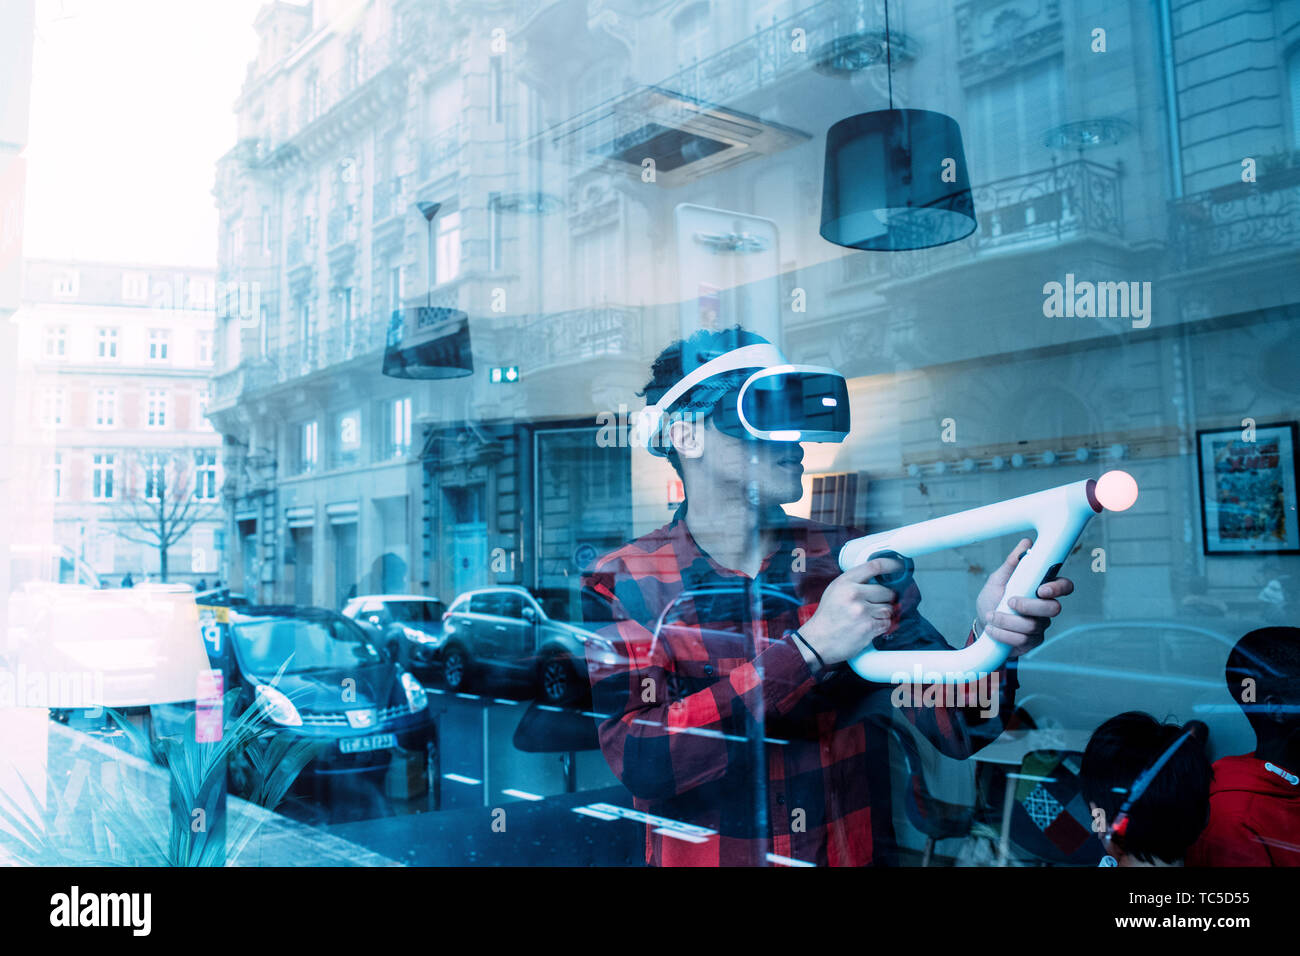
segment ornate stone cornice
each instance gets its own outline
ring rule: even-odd
[[[957,38],[960,54],[958,68],[964,85],[975,84],[1062,49],[1062,25],[1058,0],[970,0],[956,7]]]

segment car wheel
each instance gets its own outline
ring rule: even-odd
[[[559,704],[572,702],[579,696],[580,688],[575,669],[568,657],[562,654],[554,654],[544,659],[539,670],[539,691],[542,698],[549,704]]]
[[[468,684],[469,674],[469,658],[462,648],[454,646],[445,651],[443,658],[443,681],[449,689],[455,691],[463,689]]]

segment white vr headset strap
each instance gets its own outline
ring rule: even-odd
[[[647,444],[656,433],[663,416],[674,403],[698,384],[719,374],[746,368],[762,368],[787,364],[785,358],[775,346],[767,342],[741,347],[725,353],[698,367],[679,381],[654,404],[643,409],[638,415],[637,434],[640,441]]]

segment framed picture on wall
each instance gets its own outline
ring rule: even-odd
[[[1210,555],[1253,553],[1300,553],[1300,529],[1297,525],[1297,422],[1284,422],[1252,427],[1197,431],[1204,553]]]

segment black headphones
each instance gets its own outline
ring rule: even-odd
[[[1132,807],[1154,780],[1163,767],[1184,742],[1196,735],[1192,729],[1185,729],[1183,733],[1146,769],[1136,778],[1114,819],[1101,837],[1103,846],[1108,842],[1114,842],[1114,838],[1118,837],[1122,840],[1127,830],[1131,817]],[[1105,867],[1116,866],[1117,862],[1114,857],[1107,854],[1099,865]]]

